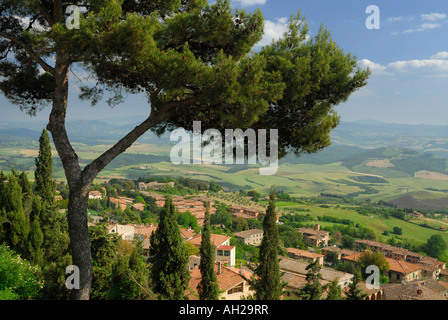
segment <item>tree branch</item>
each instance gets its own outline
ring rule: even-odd
[[[26,51],[28,55],[42,67],[45,71],[50,73],[54,75],[54,68],[52,67],[48,64],[35,52],[28,46],[20,40],[17,38],[6,33],[0,31],[0,37],[3,37],[10,40],[12,42],[20,47]]]
[[[151,128],[165,120],[177,109],[188,106],[202,99],[202,96],[197,96],[190,99],[177,102],[173,102],[163,105],[161,109],[155,114],[153,110],[150,116],[144,121],[130,132],[113,146],[85,167],[82,173],[84,183],[91,183],[99,172],[103,169],[116,157],[127,149],[140,137]],[[151,96],[151,101],[154,101],[154,94],[160,92],[160,89],[153,92]]]
[[[41,15],[42,14],[49,25],[51,27],[53,26],[55,22],[49,13],[43,6],[41,2],[38,5]]]

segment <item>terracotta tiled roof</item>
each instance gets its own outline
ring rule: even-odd
[[[236,247],[228,245],[227,245],[221,245],[217,247],[217,249],[224,250],[231,250]]]
[[[222,235],[212,234],[211,235],[211,243],[216,247],[220,245],[231,238],[232,237]],[[200,246],[202,241],[202,234],[198,234],[188,241],[189,242],[197,246]]]
[[[281,270],[284,271],[301,275],[305,275],[309,272],[306,268],[310,263],[294,259],[285,257],[280,257],[279,265]],[[320,271],[323,280],[330,282],[336,279],[339,279],[350,274],[343,272],[323,267],[322,267]]]
[[[236,286],[245,281],[244,277],[249,278],[253,275],[251,272],[246,270],[234,268],[228,267],[221,265],[221,272],[222,273],[218,274],[218,263],[215,263],[214,268],[216,273],[218,285],[222,291],[226,291]],[[191,271],[191,277],[189,287],[193,292],[193,295],[191,292],[187,292],[189,299],[193,300],[197,300],[197,288],[201,280],[201,274],[199,268],[196,268]],[[240,270],[243,275],[240,274]]]
[[[320,258],[325,256],[323,255],[314,253],[304,250],[293,248],[288,248],[286,249],[288,253],[291,253],[295,255],[310,258]]]
[[[299,290],[304,287],[307,283],[306,278],[303,276],[299,276],[299,275],[288,272],[285,272],[282,276],[282,280],[286,282],[288,287],[294,289]]]
[[[415,264],[399,260],[392,259],[388,258],[385,258],[386,260],[389,264],[389,270],[403,274],[408,274],[416,271],[422,269],[422,265],[418,264]]]
[[[426,281],[416,281],[403,284],[392,284],[392,283],[384,285],[382,287],[384,293],[383,298],[385,300],[448,300],[445,296],[439,292],[436,291],[432,285],[427,285]]]
[[[347,261],[356,262],[359,258],[361,256],[361,252],[356,253],[351,255],[348,255],[342,258],[342,259]]]
[[[247,230],[239,232],[238,232],[234,234],[235,236],[245,238],[255,234],[263,234],[264,232],[263,230],[257,229],[249,229],[251,230]]]
[[[143,236],[143,238],[149,238],[153,232],[157,230],[157,226],[152,225],[152,226],[144,226],[139,225],[141,226],[134,226],[134,234],[137,234]]]
[[[194,230],[192,229],[190,229],[180,228],[181,235],[184,240],[187,240],[191,238],[196,234]]]

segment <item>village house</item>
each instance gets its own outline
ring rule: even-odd
[[[327,231],[320,230],[320,225],[316,223],[315,228],[316,229],[308,228],[297,228],[298,231],[303,234],[304,238],[310,245],[315,246],[320,246],[324,247],[328,246],[329,234],[329,232]]]
[[[221,261],[226,263],[230,266],[235,266],[235,257],[236,251],[235,247],[230,245],[230,241],[231,237],[229,236],[220,235],[214,234],[209,235],[211,239],[211,243],[215,249],[215,261]],[[202,234],[200,233],[186,241],[194,245],[198,248],[200,248],[202,240]]]
[[[390,283],[397,282],[408,282],[422,279],[422,265],[418,264],[414,264],[407,262],[393,259],[389,258],[385,258],[389,265],[389,270],[385,271],[383,275],[388,276]]]
[[[341,257],[341,261],[350,263],[352,269],[354,270],[356,265],[357,260],[358,260],[361,255],[361,252],[358,252],[351,255],[346,255],[348,256]]]
[[[111,197],[109,199],[111,203],[115,205],[115,208],[119,208],[124,211],[127,207],[127,203],[124,201],[117,198]]]
[[[235,233],[234,235],[236,239],[240,239],[241,240],[247,245],[257,246],[261,244],[263,237],[263,232],[265,231],[258,229],[250,229],[252,230],[247,230]]]
[[[330,252],[334,252],[337,254],[338,260],[341,260],[343,257],[355,254],[356,252],[352,250],[346,249],[342,249],[338,247],[333,247],[329,246],[329,247],[322,248],[321,252],[325,257]]]
[[[138,185],[139,190],[144,191],[148,189],[154,190],[158,190],[165,189],[167,184],[172,187],[176,186],[175,185],[175,182],[162,183],[156,182],[152,182],[146,183],[140,182]]]
[[[135,230],[133,225],[122,225],[115,223],[113,223],[108,225],[108,233],[113,234],[118,234],[123,240],[127,240],[132,241],[134,238],[134,232]]]
[[[301,260],[305,260],[309,263],[317,261],[319,265],[323,265],[324,255],[310,252],[309,251],[293,248],[287,248],[288,256],[291,258]]]
[[[134,205],[133,203],[131,207],[135,209],[136,210],[140,211],[144,211],[145,205],[142,203],[135,203]]]
[[[93,191],[89,191],[88,198],[91,199],[101,199],[103,198],[103,194],[99,191],[95,190]]]
[[[251,278],[252,272],[247,270],[224,266],[220,261],[215,262],[215,269],[217,281],[219,288],[222,292],[219,297],[220,300],[239,300],[247,298],[255,293],[247,280]],[[201,280],[201,271],[196,266],[191,272],[191,277],[189,287],[193,292],[189,290],[186,293],[190,300],[198,300],[198,286]]]
[[[446,269],[446,263],[438,261],[437,259],[429,257],[419,253],[412,252],[406,249],[393,246],[379,242],[370,240],[355,240],[355,246],[358,251],[361,251],[367,248],[374,251],[378,251],[382,253],[385,257],[395,260],[401,260],[413,264],[419,264],[422,268],[422,277],[431,277],[437,279],[442,269]]]
[[[281,272],[285,272],[285,277],[282,278],[287,281],[292,281],[293,283],[287,283],[291,287],[299,288],[300,284],[306,284],[306,276],[308,272],[306,269],[310,262],[306,262],[286,257],[280,257],[279,267]],[[353,275],[348,273],[339,271],[324,267],[322,267],[320,271],[322,278],[321,282],[323,286],[335,280],[337,280],[339,286],[343,289],[347,287],[352,281]],[[287,273],[291,274],[288,277]],[[297,279],[302,278],[303,280]]]
[[[209,211],[210,214],[214,214],[216,212],[216,208],[214,208],[214,201],[204,198],[197,197],[189,199],[185,199],[184,197],[180,196],[173,195],[172,199],[176,209],[179,212],[189,212],[196,217],[199,226],[203,226],[205,218],[206,207],[205,206],[205,202],[209,202],[210,206]],[[165,196],[163,195],[151,192],[142,192],[142,194],[152,197],[156,200],[155,202],[158,207],[163,207],[165,204]]]
[[[242,206],[231,206],[230,208],[230,212],[233,216],[237,217],[250,218],[254,219],[258,218],[260,214],[264,214],[266,212],[263,210],[257,209],[244,207]]]

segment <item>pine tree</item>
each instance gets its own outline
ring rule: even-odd
[[[304,287],[300,290],[299,295],[302,300],[320,300],[323,292],[323,287],[321,283],[322,277],[320,271],[321,267],[317,261],[316,261],[309,264],[306,268],[307,272],[306,279],[307,282]]]
[[[358,283],[363,280],[362,279],[361,269],[358,266],[355,271],[354,277],[352,278],[352,282],[348,285],[348,289],[346,293],[346,300],[364,300],[367,295],[362,292],[358,286]]]
[[[52,108],[47,126],[60,157],[70,189],[68,216],[74,263],[80,268],[81,289],[72,291],[74,299],[89,299],[92,277],[92,263],[86,215],[87,191],[99,173],[113,160],[149,130],[159,134],[177,127],[192,131],[193,120],[202,121],[204,127],[221,129],[230,128],[277,128],[279,132],[279,154],[284,155],[285,151],[316,152],[330,144],[329,131],[338,124],[339,119],[333,107],[347,100],[354,91],[366,85],[370,72],[357,67],[356,58],[342,50],[323,26],[315,36],[308,40],[308,26],[300,14],[290,19],[289,30],[281,38],[254,54],[252,48],[262,39],[264,22],[261,10],[250,13],[240,10],[234,11],[229,0],[219,0],[209,3],[205,0],[127,1],[102,0],[73,2],[77,4],[89,3],[83,10],[79,28],[66,28],[63,21],[67,19],[65,8],[72,2],[60,1],[15,0],[1,2],[2,22],[0,38],[0,88],[5,97],[32,116],[51,103]],[[124,100],[123,94],[144,92],[149,98],[148,116],[121,140],[83,168],[66,130],[66,125],[69,96],[69,73],[73,65],[83,65],[97,81],[93,86],[83,86],[81,97],[95,104],[102,98],[102,93],[110,92],[114,95],[107,101],[111,106]]]
[[[218,286],[216,274],[214,269],[215,261],[214,247],[212,245],[211,241],[210,222],[209,203],[206,203],[206,208],[205,217],[200,250],[200,263],[199,267],[201,274],[201,280],[198,287],[199,298],[202,300],[217,300],[219,297],[219,286]]]
[[[259,253],[259,264],[255,270],[255,275],[252,279],[256,299],[261,300],[279,300],[281,296],[283,284],[281,280],[279,265],[278,251],[279,243],[278,231],[276,222],[277,218],[276,216],[275,197],[273,190],[271,190],[269,202],[263,222],[263,237]]]
[[[175,207],[171,197],[167,196],[164,208],[161,212],[158,228],[151,236],[150,241],[151,246],[149,256],[150,254],[149,262],[151,263],[150,272],[150,276],[153,283],[153,291],[163,299],[180,300],[185,298],[185,292],[188,286],[191,275],[188,269],[188,264],[189,258],[187,250],[183,242],[178,224],[177,225]]]
[[[342,290],[338,283],[338,280],[336,279],[333,281],[327,286],[328,290],[328,294],[326,300],[343,300],[342,295]]]
[[[51,151],[51,146],[49,136],[47,131],[44,128],[39,140],[39,152],[38,156],[35,161],[36,166],[35,175],[35,191],[42,199],[46,203],[50,205],[54,203],[55,189],[55,183],[52,177],[53,173],[53,159]]]

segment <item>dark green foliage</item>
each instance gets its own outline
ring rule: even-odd
[[[89,232],[92,251],[93,271],[93,278],[91,295],[92,299],[101,300],[108,298],[108,290],[110,286],[110,279],[117,256],[117,252],[119,241],[119,237],[115,234],[109,234],[106,225],[101,224],[90,228],[89,227]]]
[[[150,258],[147,260],[151,263],[150,270],[150,275],[152,282],[154,292],[159,295],[161,299],[179,300],[185,298],[185,293],[191,277],[188,267],[188,253],[181,236],[179,228],[177,224],[175,207],[171,197],[167,196],[164,208],[161,213],[157,230],[151,235],[150,242]]]
[[[198,286],[199,299],[204,300],[217,300],[219,297],[219,287],[217,281],[216,273],[214,269],[215,261],[215,250],[211,242],[210,221],[209,204],[207,203],[203,230],[200,251],[200,263],[199,267],[201,274],[201,280]]]
[[[328,294],[326,300],[343,300],[342,295],[342,291],[341,287],[340,287],[337,279],[335,279],[327,286],[328,290]]]
[[[222,225],[226,228],[231,228],[232,226],[232,216],[230,212],[228,207],[224,204],[219,204],[214,206],[217,208],[215,214],[211,215],[210,221],[212,225]]]
[[[309,264],[306,268],[307,272],[306,279],[307,282],[304,287],[299,291],[299,297],[303,300],[320,300],[324,289],[321,283],[322,277],[320,271],[321,267],[316,259],[316,261]]]
[[[38,158],[36,158],[35,182],[36,184],[35,188],[35,192],[42,198],[45,203],[50,204],[54,204],[55,188],[55,183],[52,177],[53,171],[53,160],[52,156],[51,149],[50,139],[47,131],[44,129],[40,137],[39,142],[39,153]]]
[[[266,210],[266,215],[263,221],[263,229],[264,233],[259,253],[259,263],[255,270],[252,287],[255,289],[255,298],[259,300],[279,300],[281,295],[283,285],[280,274],[278,253],[279,247],[279,239],[276,221],[277,217],[276,215],[275,198],[274,192],[271,189],[269,204]]]
[[[116,300],[142,300],[155,298],[149,286],[149,271],[142,255],[142,241],[135,241],[129,246],[132,246],[130,254],[124,250],[119,250],[116,261],[112,269],[111,285],[109,291],[109,299]]]
[[[443,236],[437,235],[432,235],[427,241],[426,245],[425,246],[425,250],[428,255],[432,257],[439,258],[443,255],[445,251],[447,246],[446,243],[442,237]]]
[[[358,285],[362,280],[362,275],[361,270],[358,266],[355,271],[354,278],[353,276],[352,281],[348,286],[348,290],[346,291],[346,295],[345,299],[348,300],[364,300],[367,295],[367,294],[363,293],[361,289],[360,289]]]
[[[37,268],[31,266],[29,262],[25,260],[13,250],[4,244],[0,244],[0,300],[25,300],[38,298],[38,296],[42,283],[37,275]]]
[[[4,184],[3,193],[0,195],[1,199],[0,203],[1,205],[0,209],[2,213],[0,215],[0,242],[4,242],[13,250],[22,255],[26,253],[26,241],[29,231],[29,222],[25,214],[22,203],[22,190],[19,184],[19,180],[13,172],[8,177],[8,183]]]

